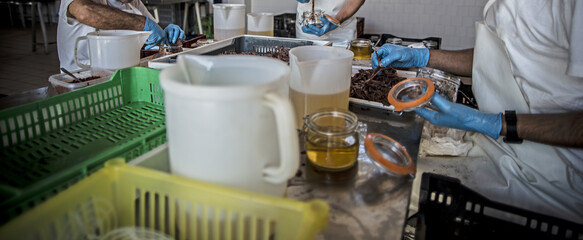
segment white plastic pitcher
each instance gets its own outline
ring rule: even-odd
[[[221,40],[245,34],[245,4],[213,4],[213,9],[214,17],[213,15],[214,37],[215,40]]]
[[[247,16],[247,34],[251,35],[274,36],[274,13],[248,13]]]
[[[289,94],[293,104],[296,116],[297,128],[301,129],[303,122],[303,117],[306,115],[324,108],[333,108],[348,109],[350,85],[351,77],[353,52],[343,48],[324,46],[302,46],[293,48],[289,51],[291,72]]]
[[[269,58],[253,56],[221,56],[179,55],[176,64],[163,70],[160,75],[161,85],[164,91],[167,128],[171,173],[246,190],[280,196],[284,194],[287,182],[296,172],[299,166],[299,151],[297,134],[292,107],[288,98],[284,95],[289,77],[289,67],[283,62]]]
[[[89,33],[85,36],[78,37],[75,44],[75,52],[74,59],[76,64],[83,69],[100,70],[107,70],[112,71],[124,68],[138,65],[140,60],[140,50],[151,33],[150,31],[115,30],[100,30],[98,31]],[[78,50],[79,42],[87,39],[90,59],[90,64],[86,65],[79,62],[78,57]]]

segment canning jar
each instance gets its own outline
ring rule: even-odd
[[[317,169],[327,171],[336,172],[346,170],[355,165],[359,152],[360,139],[361,134],[366,128],[364,124],[359,124],[357,116],[353,113],[349,111],[341,109],[323,109],[306,117],[304,127],[305,136],[306,154],[308,159]]]
[[[321,28],[323,25],[321,18],[323,15],[323,14],[322,10],[317,10],[317,9],[313,11],[315,12],[307,11],[303,12],[303,19],[302,26],[313,25],[319,28]]]
[[[354,54],[354,59],[357,60],[364,60],[369,59],[371,58],[372,50],[372,41],[368,39],[359,39],[361,38],[357,39],[351,40],[350,45],[350,49]]]
[[[386,43],[396,45],[402,45],[403,41],[401,38],[387,38],[385,42]]]

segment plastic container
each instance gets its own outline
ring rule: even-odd
[[[458,90],[460,86],[461,82],[461,78],[452,74],[436,69],[425,67],[417,69],[417,77],[427,78],[434,82],[436,92],[443,97],[448,100],[452,102],[456,102]]]
[[[79,82],[75,82],[75,79],[65,73],[61,74],[56,74],[49,77],[49,81],[57,94],[60,94],[72,91],[92,85],[98,84],[109,80],[112,75],[112,73],[103,72],[98,74],[94,74],[90,70],[78,72],[73,74],[80,79],[88,78],[93,77],[98,77],[98,78],[86,81]]]
[[[216,56],[184,55],[179,57],[176,65],[163,70],[160,75],[161,85],[165,93],[165,112],[167,119],[167,131],[172,173],[179,175],[241,189],[280,196],[284,194],[288,180],[295,175],[299,166],[299,152],[297,132],[295,126],[293,109],[287,95],[289,76],[289,67],[284,62],[266,57],[252,56]]]
[[[159,85],[158,70],[137,67],[117,71],[109,81],[46,99],[0,111],[0,224],[26,211],[58,193],[101,167],[106,160],[119,156],[130,160],[166,142],[166,132],[162,90]]]
[[[251,35],[274,36],[274,13],[248,13],[247,16],[247,34]]]
[[[328,225],[329,205],[320,199],[304,202],[241,191],[207,183],[200,182],[161,172],[133,166],[125,165],[123,159],[116,159],[107,162],[104,168],[66,190],[62,193],[0,228],[0,239],[95,239],[122,227],[138,227],[165,234],[177,239],[313,239],[316,233]]]
[[[583,235],[583,225],[499,203],[488,199],[461,184],[458,179],[430,173],[423,173],[421,183],[418,215],[415,239],[425,240],[432,239],[531,239],[581,239]]]
[[[237,36],[245,34],[245,4],[213,4],[213,13],[214,39],[218,41]]]
[[[355,54],[349,50],[335,47],[319,46],[303,46],[291,49],[289,53],[291,70],[290,81],[290,97],[294,106],[298,128],[301,129],[304,116],[324,108],[331,108],[348,109],[350,86],[352,70],[352,60]]]

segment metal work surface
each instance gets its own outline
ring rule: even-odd
[[[296,176],[289,181],[286,197],[299,200],[306,200],[317,198],[326,200],[331,207],[328,227],[318,235],[316,239],[401,239],[406,220],[413,178],[408,176],[400,177],[390,175],[370,161],[361,144],[361,148],[357,163],[353,168],[340,173],[326,173],[315,169],[307,159],[304,150],[301,156],[301,167]],[[400,115],[386,110],[368,107],[355,103],[350,103],[350,110],[358,115],[359,121],[367,123],[368,133],[377,132],[393,138],[405,147],[416,163],[417,157],[423,124],[423,120],[411,112]]]

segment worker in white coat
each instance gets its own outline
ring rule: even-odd
[[[185,37],[183,30],[176,25],[170,24],[164,28],[157,23],[144,5],[140,0],[63,0],[60,5],[57,35],[57,41],[58,53],[61,67],[71,71],[81,69],[75,64],[74,57],[75,40],[79,37],[98,30],[125,30],[148,31],[152,32],[145,44],[147,49],[154,47],[161,44],[175,43],[179,38],[182,39]],[[87,41],[80,41],[77,54],[79,62],[83,64],[89,64],[89,53]]]
[[[377,51],[379,59],[373,54],[373,67],[379,66],[379,60],[383,66],[409,67],[414,66],[428,66],[464,76],[471,76],[474,94],[480,111],[452,103],[437,95],[430,100],[438,110],[421,109],[415,110],[419,115],[436,125],[468,130],[476,133],[468,134],[475,144],[464,161],[456,161],[471,171],[463,176],[451,172],[452,176],[460,179],[466,185],[494,201],[583,224],[583,0],[489,0],[484,10],[484,21],[476,24],[476,42],[473,49],[453,51],[404,48],[392,45],[385,45]],[[493,166],[488,168],[478,166]]]
[[[354,15],[366,0],[297,0],[298,2],[296,21],[296,38],[318,40],[326,40],[336,42],[351,40],[356,38],[356,19]],[[312,4],[314,4],[314,10],[322,10],[323,14],[329,15],[327,17],[321,16],[322,26],[320,27],[309,25],[303,26],[303,12],[312,12]]]

